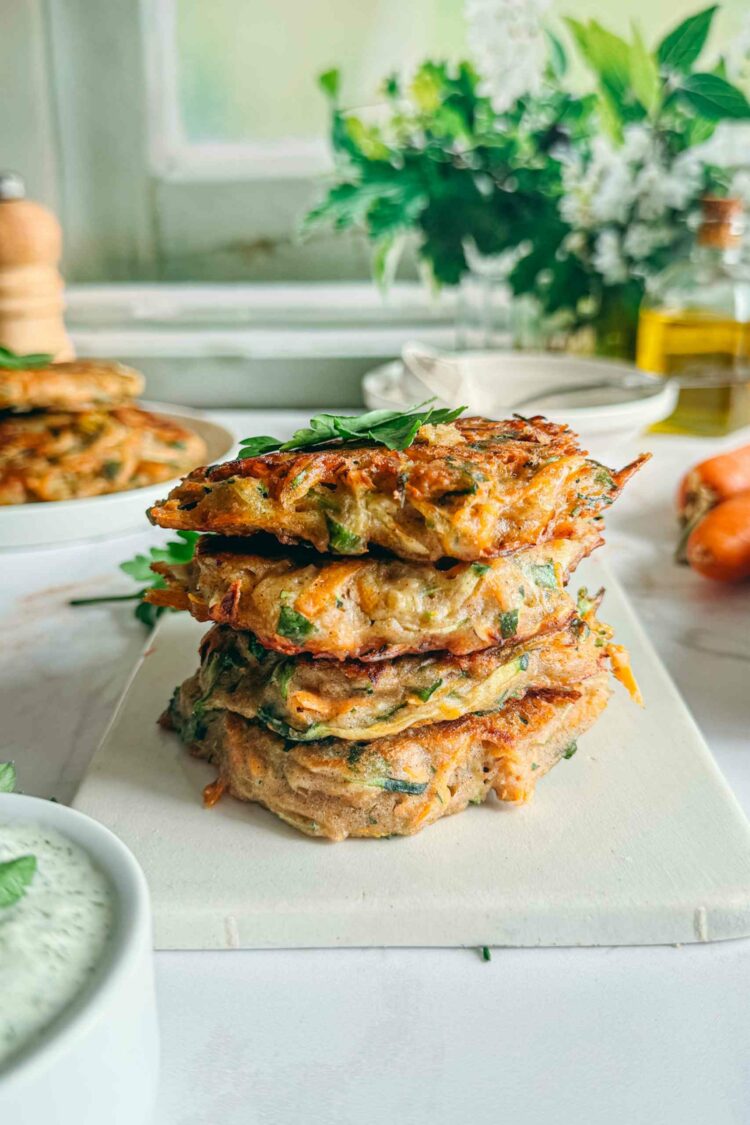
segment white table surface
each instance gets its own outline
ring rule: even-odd
[[[505,1118],[517,1125],[733,1125],[750,1120],[750,941],[675,948],[496,950],[488,964],[473,950],[410,950],[159,953],[156,962],[163,1046],[163,1076],[156,1125],[226,1125],[366,1122],[494,1125]],[[0,759],[15,757],[24,791],[70,801],[145,638],[128,605],[70,609],[68,599],[130,589],[116,564],[166,535],[145,525],[143,531],[111,541],[47,550],[0,552],[0,609],[3,625],[0,659]],[[670,560],[675,537],[673,494],[683,469],[721,446],[750,439],[746,432],[725,443],[649,436],[638,443],[656,454],[608,518],[607,553],[730,783],[750,815],[750,586],[728,588],[708,583]],[[303,416],[216,412],[239,433],[275,433],[304,421]],[[627,459],[628,449],[612,452],[611,461]]]

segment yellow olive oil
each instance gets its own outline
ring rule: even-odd
[[[668,267],[653,282],[643,302],[639,318],[636,358],[640,369],[680,381],[680,389],[677,407],[670,417],[653,427],[654,431],[719,436],[750,423],[750,273],[742,252],[742,209],[738,200],[705,196],[702,202],[702,220],[691,256]]]
[[[677,311],[644,308],[640,315],[636,358],[638,366],[643,370],[666,376],[678,376],[683,381],[676,409],[670,417],[652,427],[657,432],[720,435],[750,424],[750,324],[696,309]]]

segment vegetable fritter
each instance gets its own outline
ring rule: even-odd
[[[275,540],[262,537],[250,540],[205,536],[198,541],[193,561],[179,567],[157,562],[152,569],[164,577],[167,588],[149,590],[145,599],[152,604],[187,610],[197,619],[251,631],[264,647],[291,655],[304,652],[335,659],[380,660],[407,653],[445,650],[459,655],[525,639],[562,628],[576,613],[575,604],[563,588],[569,572],[601,541],[595,524],[583,539],[551,540],[531,549],[483,563],[459,562],[445,565],[371,556],[362,559],[336,560],[304,548],[283,550]]]
[[[0,365],[0,410],[27,411],[40,409],[58,411],[88,411],[125,404],[143,392],[145,381],[143,375],[135,369],[113,361],[93,359],[79,359],[32,368],[5,368]]]
[[[439,653],[368,664],[359,661],[325,662],[305,656],[287,657],[261,647],[253,635],[217,625],[205,636],[201,645],[200,710],[224,709],[256,720],[291,741],[311,741],[329,737],[351,740],[369,740],[395,734],[407,728],[498,710],[510,697],[541,689],[569,689],[605,668],[612,631],[588,614],[586,620],[577,616],[568,628],[520,645],[492,649],[462,657]]]
[[[206,457],[205,443],[198,435],[168,419],[131,406],[123,406],[108,410],[0,415],[0,505],[66,500],[137,488],[175,478]]]
[[[569,428],[538,418],[494,422],[478,418],[457,420],[451,425],[423,426],[407,450],[393,450],[374,444],[328,446],[313,452],[275,452],[194,471],[148,514],[153,523],[166,528],[189,529],[241,536],[267,530],[284,543],[309,542],[319,550],[344,555],[362,555],[374,544],[404,559],[436,561],[444,557],[473,561],[494,558],[547,540],[585,535],[589,523],[615,500],[626,481],[649,457],[645,454],[618,472],[587,458]]]
[[[561,759],[573,756],[576,738],[591,725],[604,708],[609,695],[608,676],[603,673],[584,681],[578,690],[537,692],[507,703],[501,711],[421,727],[371,742],[355,743],[333,739],[314,743],[289,743],[261,725],[227,710],[195,712],[201,689],[195,676],[178,689],[161,724],[177,731],[195,755],[208,759],[218,768],[218,780],[206,789],[206,803],[213,803],[225,791],[241,800],[258,802],[304,834],[338,840],[351,836],[377,837],[414,834],[441,817],[463,810],[470,803],[482,803],[492,789],[502,801],[521,802],[532,797],[536,781]]]

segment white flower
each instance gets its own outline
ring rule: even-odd
[[[627,278],[628,272],[626,264],[622,255],[619,235],[614,229],[606,228],[597,236],[592,257],[592,263],[595,269],[600,273],[607,284],[613,285],[624,282]]]
[[[720,123],[709,140],[690,150],[694,158],[705,163],[715,164],[721,167],[741,167],[750,165],[750,126],[743,123],[726,121]]]
[[[750,11],[745,13],[742,19],[739,30],[732,38],[726,57],[727,74],[730,80],[735,83],[741,83],[747,78],[750,71]]]
[[[744,203],[745,207],[750,208],[750,169],[745,169],[735,173],[731,181],[730,188],[730,195],[739,199]]]
[[[537,93],[541,87],[542,75],[547,55],[547,48],[542,21],[551,0],[466,0],[467,40],[482,81],[479,89],[489,99],[497,113],[506,112],[522,95]]]
[[[649,257],[654,250],[669,244],[672,239],[672,234],[666,225],[649,225],[637,222],[630,225],[623,238],[623,249],[626,256],[636,261],[641,261]]]

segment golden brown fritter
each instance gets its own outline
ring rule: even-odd
[[[260,531],[270,532],[284,543],[310,542],[319,550],[345,555],[362,555],[373,543],[405,559],[436,561],[443,557],[473,561],[492,558],[554,538],[567,538],[585,534],[585,525],[615,500],[626,481],[647,458],[646,454],[617,473],[585,457],[570,429],[539,418],[493,422],[477,418],[461,420],[450,426],[424,426],[408,449],[394,452],[381,445],[331,446],[312,452],[277,452],[197,470],[148,511],[150,520],[159,526],[245,536]]]
[[[0,410],[27,411],[40,409],[58,411],[91,411],[125,404],[143,392],[146,380],[139,371],[114,361],[91,359],[80,359],[33,369],[9,369],[0,367]]]
[[[196,618],[251,631],[264,647],[291,655],[306,652],[320,658],[380,660],[403,654],[442,650],[462,655],[562,628],[576,614],[575,604],[562,587],[569,573],[601,540],[594,524],[584,540],[554,539],[526,551],[481,563],[432,564],[374,557],[339,560],[302,548],[284,550],[268,536],[246,541],[205,535],[198,542],[193,561],[180,567],[158,562],[152,568],[166,579],[167,588],[149,591],[147,601],[189,611]]]
[[[316,743],[289,743],[266,728],[229,711],[194,712],[200,689],[195,676],[179,689],[161,723],[176,730],[195,754],[215,764],[219,778],[206,790],[207,803],[212,803],[225,791],[240,800],[258,802],[307,835],[343,840],[348,836],[376,837],[414,834],[437,819],[463,810],[470,803],[481,803],[492,789],[502,801],[528,801],[539,778],[562,758],[572,756],[576,738],[591,725],[605,707],[609,694],[607,674],[598,674],[574,691],[533,693],[507,703],[501,711],[413,729],[365,744],[331,739]]]
[[[261,647],[253,635],[218,625],[203,638],[199,673],[200,711],[224,709],[257,721],[291,741],[313,741],[328,737],[357,741],[383,738],[409,728],[499,709],[510,697],[541,689],[570,689],[606,667],[612,631],[588,613],[585,620],[577,616],[568,628],[519,644],[458,657],[444,652],[420,656],[404,656],[396,660],[366,663],[351,660],[341,662],[319,661],[308,656],[286,657]]]
[[[0,415],[0,505],[67,500],[137,488],[175,478],[206,457],[205,443],[198,435],[166,418],[129,406],[108,410]]]

